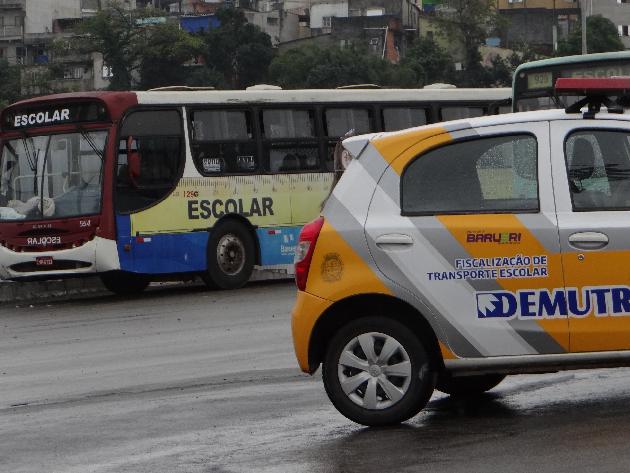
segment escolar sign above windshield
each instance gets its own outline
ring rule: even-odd
[[[109,117],[106,109],[104,105],[98,101],[84,101],[77,103],[72,103],[54,104],[48,107],[40,106],[14,109],[10,107],[4,110],[2,114],[2,128],[5,130],[12,130],[33,127],[52,126],[62,124],[96,122],[109,121]]]
[[[67,121],[70,121],[70,110],[67,108],[50,111],[42,112],[18,115],[15,115],[13,124],[15,128],[37,125],[50,124]]]

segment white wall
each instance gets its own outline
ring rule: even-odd
[[[25,34],[51,32],[53,20],[63,18],[81,18],[81,0],[26,0]]]
[[[322,17],[348,17],[348,2],[340,2],[332,4],[324,3],[312,5],[310,13],[310,28],[323,28]]]

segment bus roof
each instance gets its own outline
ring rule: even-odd
[[[619,51],[615,52],[597,53],[591,54],[567,56],[538,60],[525,63],[517,67],[514,75],[516,76],[520,71],[532,69],[540,67],[546,67],[589,62],[596,62],[609,60],[630,59],[630,51]]]
[[[112,91],[64,93],[38,97],[20,101],[10,105],[2,111],[2,129],[7,132],[17,117],[32,116],[41,116],[47,125],[52,122],[48,119],[44,120],[47,112],[54,117],[52,108],[71,107],[79,111],[82,103],[99,103],[104,105],[103,116],[116,123],[129,109],[138,105],[168,106],[203,105],[212,105],[225,106],[259,104],[276,104],[287,106],[294,104],[344,104],[399,103],[403,105],[437,102],[451,102],[455,105],[474,106],[478,103],[507,103],[511,98],[512,92],[510,88],[472,89],[456,89],[339,89],[274,90],[264,89],[236,90],[169,90],[116,92]]]
[[[285,103],[324,103],[347,102],[409,102],[411,97],[418,101],[450,101],[459,102],[484,100],[495,101],[507,100],[511,98],[511,88],[495,88],[491,89],[339,89],[276,90],[247,90],[185,91],[157,91],[137,92],[139,104],[209,104]]]

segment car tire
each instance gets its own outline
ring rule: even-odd
[[[119,295],[132,295],[141,293],[148,287],[150,280],[145,276],[122,271],[111,271],[100,275],[100,278],[103,284],[109,291]]]
[[[234,289],[244,286],[250,278],[253,271],[255,255],[255,246],[254,239],[250,231],[240,222],[233,220],[225,220],[214,227],[208,241],[207,264],[208,268],[203,278],[209,288]]]
[[[438,391],[454,396],[472,396],[481,394],[497,386],[506,376],[501,374],[487,374],[481,375],[454,377],[449,375],[445,375],[438,380],[436,387]]]
[[[416,415],[427,403],[434,389],[436,376],[426,347],[416,335],[403,324],[385,317],[366,317],[351,322],[340,329],[334,336],[328,345],[323,367],[323,381],[328,397],[339,412],[352,421],[368,426],[384,426],[398,424]]]

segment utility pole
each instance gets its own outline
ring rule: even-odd
[[[587,54],[588,50],[587,45],[587,29],[586,25],[587,11],[587,0],[581,0],[581,28],[582,50],[582,54]]]

